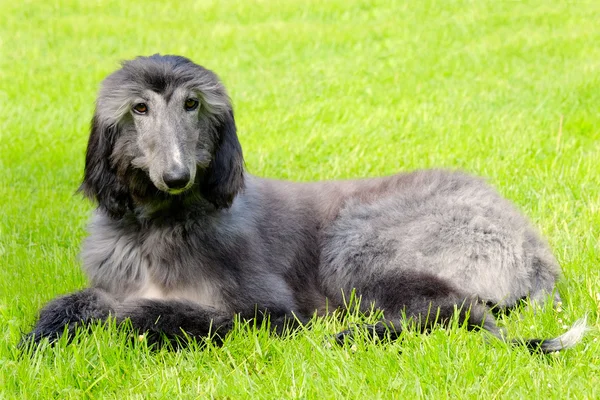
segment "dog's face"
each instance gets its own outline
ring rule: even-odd
[[[146,89],[138,96],[132,97],[129,112],[131,116],[124,124],[131,125],[123,130],[124,134],[116,140],[115,148],[119,148],[122,153],[135,156],[130,162],[132,166],[146,172],[154,186],[161,191],[172,195],[182,193],[194,184],[197,169],[206,170],[210,164],[215,147],[215,132],[210,119],[199,112],[202,107],[202,93],[183,87],[173,89],[169,96]]]
[[[157,55],[150,57],[141,57],[123,64],[123,68],[105,78],[99,94],[87,150],[85,175],[81,188],[86,195],[98,201],[100,207],[115,217],[121,217],[127,210],[146,203],[167,204],[174,199],[189,195],[200,195],[217,207],[229,207],[236,193],[243,187],[243,158],[236,132],[230,101],[222,85],[215,74],[182,57]]]

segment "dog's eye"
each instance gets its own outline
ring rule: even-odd
[[[138,103],[133,106],[133,108],[132,108],[135,113],[138,114],[142,115],[147,113],[148,109],[147,105],[144,103]]]
[[[184,106],[186,111],[191,111],[195,110],[198,106],[199,105],[199,101],[195,99],[191,98],[190,98],[185,101]]]

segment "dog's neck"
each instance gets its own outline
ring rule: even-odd
[[[123,218],[136,220],[139,224],[173,224],[184,223],[191,220],[196,220],[217,214],[220,210],[202,196],[199,190],[191,190],[178,195],[167,195],[150,199],[143,199],[132,197],[131,207]]]

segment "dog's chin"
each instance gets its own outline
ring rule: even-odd
[[[179,195],[187,191],[188,191],[191,186],[192,185],[190,185],[180,189],[168,189],[164,191],[166,193],[170,195],[175,196]]]
[[[177,196],[182,194],[190,190],[190,189],[193,185],[193,181],[190,181],[185,187],[181,188],[171,188],[167,187],[164,183],[160,182],[161,183],[156,183],[152,182],[156,189],[165,194],[171,196]]]

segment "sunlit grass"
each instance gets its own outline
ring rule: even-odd
[[[20,2],[0,0],[0,317],[0,398],[207,398],[448,398],[600,398],[599,282],[600,240],[600,5],[594,2],[390,1],[272,1]],[[34,321],[40,307],[55,296],[86,286],[77,257],[91,205],[75,193],[82,175],[83,156],[98,83],[124,59],[161,52],[185,55],[220,74],[232,97],[248,170],[255,174],[283,179],[310,180],[384,175],[419,168],[436,167],[459,168],[485,177],[525,211],[548,239],[565,272],[559,288],[564,301],[561,310],[525,311],[502,321],[512,337],[558,336],[570,323],[587,313],[592,328],[582,344],[557,356],[533,357],[524,349],[510,347],[462,329],[438,330],[426,336],[408,332],[402,342],[381,345],[360,337],[356,345],[343,348],[328,345],[328,335],[345,328],[345,323],[328,318],[290,338],[272,338],[263,330],[239,326],[220,348],[212,346],[177,352],[152,351],[109,324],[75,340],[20,357],[15,346]]]

